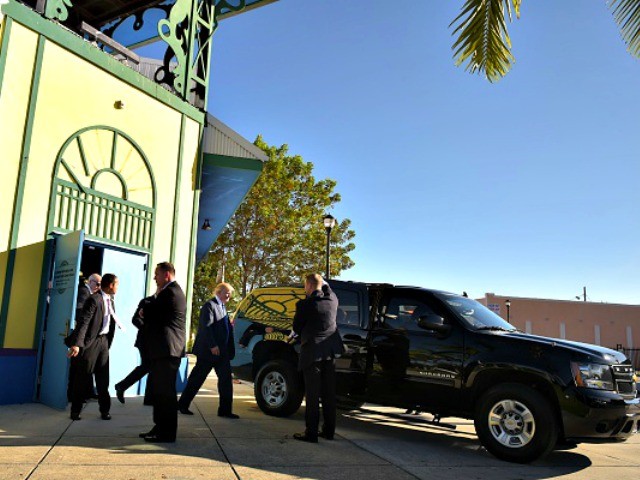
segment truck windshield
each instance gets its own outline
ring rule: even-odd
[[[478,302],[472,299],[453,294],[441,293],[436,293],[435,296],[445,303],[470,327],[479,330],[488,329],[495,330],[514,331],[518,329],[487,308]]]

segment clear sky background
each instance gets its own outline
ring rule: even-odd
[[[467,293],[476,299],[491,291],[499,295],[573,300],[586,285],[589,301],[640,304],[640,187],[640,87],[640,62],[629,55],[604,0],[529,0],[522,3],[522,18],[509,26],[517,62],[510,74],[496,85],[453,66],[451,24],[464,0],[393,2],[378,0],[282,0],[222,22],[215,35],[209,111],[251,141],[260,133],[270,145],[288,144],[291,152],[313,163],[316,178],[335,178],[342,201],[331,213],[338,219],[349,218],[356,233],[355,267],[342,273],[340,279],[409,284]]]

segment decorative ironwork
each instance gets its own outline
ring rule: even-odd
[[[158,23],[158,32],[161,38],[167,43],[168,47],[163,60],[163,66],[156,76],[156,80],[161,83],[170,82],[179,96],[196,106],[202,108],[206,105],[212,40],[213,35],[218,25],[217,17],[223,9],[227,12],[232,11],[239,11],[245,8],[246,0],[237,0],[233,1],[223,0],[177,0],[170,13],[168,18]]]
[[[102,32],[115,40],[119,41],[129,47],[132,47],[146,42],[156,38],[157,29],[155,24],[153,29],[154,35],[149,38],[143,38],[139,41],[132,41],[126,42],[119,39],[121,30],[125,33],[129,33],[131,28],[135,32],[140,32],[145,27],[145,23],[149,18],[155,21],[159,12],[166,20],[169,16],[169,14],[176,0],[165,0],[164,2],[133,13],[133,14],[119,18],[100,28]],[[130,27],[127,21],[133,17],[133,22]],[[121,29],[121,28],[125,23],[127,24]]]
[[[73,6],[73,0],[47,0],[45,11],[45,17],[63,22],[68,19],[69,11]]]

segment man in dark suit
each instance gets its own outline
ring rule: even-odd
[[[132,319],[132,323],[138,330],[134,346],[139,350],[140,358],[140,364],[133,369],[126,377],[115,385],[116,396],[121,403],[125,404],[125,399],[124,395],[125,391],[139,381],[150,372],[151,361],[146,346],[144,331],[144,319],[139,315],[145,306],[155,300],[155,296],[150,296],[141,300]],[[151,405],[151,396],[146,394],[152,389],[148,378],[147,380],[144,403],[146,405]]]
[[[203,384],[211,370],[215,369],[218,380],[219,403],[218,416],[237,420],[238,415],[232,413],[233,392],[231,367],[230,362],[235,357],[234,333],[225,306],[230,299],[233,289],[230,284],[224,282],[217,285],[214,291],[214,297],[204,304],[200,312],[198,331],[192,352],[197,356],[197,362],[190,374],[184,391],[178,403],[180,412],[187,415],[193,415],[189,408],[193,399]]]
[[[85,281],[83,276],[78,286],[75,318],[79,320],[85,302],[92,294],[97,292],[100,288],[101,275],[94,273]],[[67,394],[68,401],[71,402],[73,394],[75,377],[78,366],[81,362],[81,357],[77,356],[70,359]],[[93,377],[92,375],[90,384],[87,387],[87,391],[85,395],[85,399],[93,398],[97,398],[97,395],[93,395],[95,391]]]
[[[71,358],[81,357],[76,367],[72,387],[70,419],[75,420],[80,420],[80,414],[87,391],[91,382],[91,374],[95,375],[99,407],[102,420],[110,420],[110,395],[108,391],[109,379],[109,350],[114,336],[116,320],[112,297],[116,294],[119,282],[116,276],[112,274],[105,274],[101,280],[101,290],[94,293],[85,301],[80,314],[76,321],[76,326],[66,341],[70,347],[67,355]]]
[[[153,419],[155,426],[148,432],[139,435],[147,441],[155,443],[175,442],[177,431],[177,419],[176,378],[181,360],[185,355],[186,305],[186,298],[181,288],[175,280],[175,268],[170,262],[162,262],[156,266],[154,278],[158,288],[154,300],[143,306],[140,315],[144,322],[144,331],[146,347],[150,362],[149,381],[152,387],[150,393],[153,405]]]
[[[293,434],[296,440],[314,443],[318,443],[318,435],[330,440],[334,439],[336,418],[335,379],[335,357],[342,353],[342,343],[337,327],[336,320],[338,301],[336,296],[320,275],[312,273],[305,278],[305,292],[308,297],[297,302],[293,325],[293,331],[301,337],[301,348],[299,358],[299,368],[303,373],[305,384],[306,405],[305,418],[306,427],[305,432]],[[320,396],[322,401],[323,418],[324,422],[322,431],[318,431]]]

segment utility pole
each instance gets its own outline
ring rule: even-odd
[[[587,300],[586,286],[584,286],[583,289],[583,301],[586,302]]]

